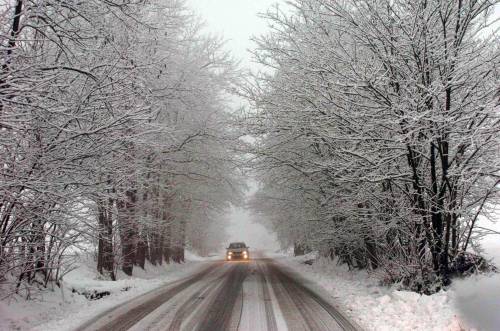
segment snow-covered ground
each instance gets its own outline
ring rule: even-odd
[[[272,256],[265,254],[299,273],[303,277],[325,289],[351,318],[367,330],[420,330],[453,331],[472,330],[487,331],[500,330],[500,275],[480,275],[461,280],[455,280],[450,289],[428,296],[381,286],[376,278],[364,271],[350,272],[346,266],[336,264],[326,259],[320,259],[310,266],[303,262],[315,257],[311,255],[296,258],[277,254]],[[0,330],[73,330],[84,322],[109,309],[149,291],[193,273],[208,260],[186,252],[187,263],[158,266],[146,265],[147,272],[135,267],[133,277],[128,277],[119,272],[117,282],[100,280],[95,270],[95,265],[91,259],[82,259],[79,268],[65,275],[63,289],[42,292],[35,300],[29,301],[19,298],[8,301],[0,301]],[[500,236],[492,235],[482,241],[485,255],[500,267]],[[72,292],[73,288],[79,292],[96,290],[98,292],[109,291],[110,295],[98,300],[88,300],[85,296]],[[243,325],[255,323],[251,315],[242,316]],[[254,292],[253,283],[249,282],[244,289],[249,297]],[[490,227],[498,229],[499,223]],[[219,255],[211,259],[220,259]]]
[[[318,284],[329,292],[349,316],[367,330],[387,331],[392,330],[411,330],[460,331],[464,330],[495,331],[500,330],[500,274],[490,275],[479,275],[460,280],[455,280],[449,289],[430,296],[380,286],[377,279],[365,271],[348,271],[346,265],[339,265],[327,259],[318,259],[311,266],[303,262],[315,258],[314,254],[299,257],[271,256],[295,271],[308,280]],[[493,261],[496,265],[500,267],[500,235],[490,235],[482,240],[482,246],[485,256]],[[499,231],[500,223],[486,225],[490,228]]]
[[[173,264],[158,266],[146,265],[146,271],[139,268],[134,268],[133,276],[129,277],[119,272],[117,281],[101,280],[95,270],[95,264],[90,258],[83,258],[78,268],[65,275],[62,289],[56,287],[54,291],[46,290],[33,300],[27,301],[21,298],[14,298],[8,301],[0,301],[0,330],[73,330],[96,315],[130,299],[159,287],[165,284],[187,276],[203,266],[204,261],[211,259],[203,258],[187,252],[186,257],[187,262],[183,264]],[[110,294],[98,300],[89,300],[83,295],[72,292],[73,288],[79,292],[96,290],[97,292],[108,291]]]
[[[457,310],[458,314],[466,324],[471,326],[479,330],[492,330],[496,331],[500,330],[500,274],[489,276],[479,276],[457,281],[453,284],[453,291],[455,295],[455,299],[454,306]],[[484,251],[484,256],[489,259],[500,269],[500,211],[496,211],[492,218],[493,220],[482,219],[480,225],[485,228],[491,229],[499,234],[492,234],[485,237],[481,240],[481,247]]]
[[[345,265],[338,265],[326,259],[320,259],[311,265],[306,264],[303,262],[315,257],[311,255],[307,255],[302,257],[277,259],[284,264],[295,271],[308,280],[318,284],[330,293],[344,312],[366,330],[454,330],[460,330],[451,302],[450,293],[446,292],[441,292],[431,296],[422,296],[413,292],[399,291],[385,287],[379,285],[377,280],[364,271],[350,272]]]

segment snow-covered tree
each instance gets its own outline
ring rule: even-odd
[[[76,251],[97,245],[97,270],[105,276],[115,280],[117,266],[130,275],[134,265],[145,266],[145,262],[182,261],[190,222],[201,223],[198,209],[201,203],[212,210],[221,210],[241,195],[231,146],[237,138],[228,130],[229,116],[226,112],[226,93],[238,77],[232,60],[222,49],[221,40],[200,33],[200,23],[181,1],[43,1],[14,0],[5,2],[0,13],[1,38],[0,111],[0,281],[6,294],[59,280],[66,270],[69,259]],[[204,220],[209,224],[213,217]]]
[[[266,15],[273,29],[270,34],[257,39],[256,60],[270,69],[259,75],[245,90],[256,111],[247,118],[249,132],[259,137],[254,148],[255,166],[264,179],[261,196],[271,195],[276,205],[263,211],[283,230],[296,229],[287,240],[302,241],[306,245],[334,253],[350,266],[381,268],[384,279],[400,282],[418,291],[432,291],[449,282],[449,276],[467,269],[467,253],[477,217],[498,197],[499,171],[498,111],[499,61],[498,35],[487,32],[491,19],[488,14],[497,1],[454,1],[450,0],[416,1],[355,1],[297,0],[290,2],[291,12],[285,13],[277,8]]]

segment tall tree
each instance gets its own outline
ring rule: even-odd
[[[285,14],[277,9],[266,15],[274,27],[272,33],[257,40],[256,60],[271,69],[257,76],[246,92],[256,110],[248,122],[249,132],[262,136],[255,148],[255,165],[265,178],[261,196],[272,196],[277,206],[296,206],[297,212],[290,217],[273,209],[262,209],[278,222],[292,222],[303,236],[299,240],[319,249],[333,250],[342,260],[355,267],[382,267],[390,281],[400,282],[417,291],[433,291],[448,283],[450,274],[462,271],[476,220],[487,205],[498,199],[499,160],[497,156],[499,125],[495,94],[498,88],[499,48],[492,41],[498,36],[487,32],[489,12],[496,2],[488,1],[467,2],[446,0],[420,1],[346,1],[299,0],[290,2],[292,12]]]

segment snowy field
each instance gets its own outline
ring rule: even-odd
[[[22,298],[15,298],[9,301],[0,301],[0,330],[73,330],[89,319],[104,311],[170,282],[177,280],[191,274],[203,266],[205,261],[211,258],[201,258],[186,251],[186,263],[155,266],[146,264],[146,272],[139,268],[135,267],[131,278],[118,271],[117,281],[100,280],[95,269],[95,263],[89,259],[83,259],[79,267],[65,276],[62,290],[56,287],[54,291],[46,291],[42,293],[32,301],[26,301]],[[98,292],[108,291],[110,294],[98,300],[89,300],[84,295],[73,293],[73,289],[79,292],[90,292],[94,290]]]

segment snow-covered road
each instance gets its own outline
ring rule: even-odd
[[[328,298],[312,288],[302,279],[271,259],[260,258],[247,262],[231,262],[217,261],[210,263],[194,274],[139,297],[106,312],[83,325],[79,330],[246,330],[250,331],[267,330],[355,330],[359,329],[342,314]]]

